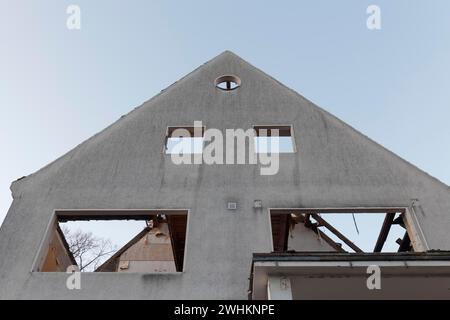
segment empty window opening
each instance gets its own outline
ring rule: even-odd
[[[271,210],[271,219],[273,246],[275,252],[298,251],[317,251],[358,252],[396,252],[415,251],[410,238],[410,233],[407,229],[405,222],[405,210],[400,208],[381,212],[366,212],[362,209],[354,210],[335,211],[321,210],[304,211],[300,209],[279,209]]]
[[[215,81],[215,86],[220,89],[226,91],[231,91],[237,89],[241,84],[241,79],[234,75],[225,75],[218,77]]]
[[[255,134],[255,153],[295,153],[295,146],[294,139],[292,133],[292,126],[254,126]]]
[[[166,136],[165,149],[165,154],[201,154],[203,151],[203,147],[204,139],[203,139],[205,128],[203,127],[192,127],[186,126],[184,127],[168,127]]]
[[[182,210],[160,211],[146,211],[111,213],[105,212],[91,213],[73,211],[67,212],[59,212],[51,226],[49,233],[44,241],[35,271],[46,272],[65,272],[69,266],[75,265],[83,272],[122,272],[145,273],[162,273],[181,272],[183,268],[187,220],[187,212]]]

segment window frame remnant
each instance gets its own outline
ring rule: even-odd
[[[164,154],[169,155],[173,154],[172,152],[168,152],[168,147],[169,139],[175,138],[188,139],[192,139],[190,140],[192,150],[188,153],[182,153],[185,154],[194,155],[203,153],[204,145],[204,135],[206,128],[205,126],[200,127],[196,127],[191,125],[182,125],[178,126],[167,126],[166,131],[164,142],[163,151]],[[202,138],[201,144],[201,148],[200,152],[195,152],[195,138]],[[174,136],[173,135],[176,130],[185,130],[188,135]]]
[[[344,207],[340,208],[269,208],[268,211],[270,222],[270,227],[272,238],[272,252],[286,252],[288,245],[289,226],[293,219],[295,223],[302,223],[308,228],[315,232],[318,236],[332,247],[338,252],[346,252],[342,247],[319,229],[319,227],[324,227],[347,245],[356,253],[365,253],[360,248],[331,225],[319,214],[334,213],[350,214],[354,213],[358,214],[371,213],[385,214],[385,218],[375,245],[374,252],[381,252],[388,235],[390,227],[394,224],[400,224],[405,230],[405,234],[403,238],[398,241],[399,247],[398,252],[405,252],[410,250],[416,252],[423,252],[429,250],[424,236],[417,222],[414,211],[407,207]],[[282,214],[286,216],[284,221],[285,225],[279,225]],[[397,218],[393,218],[397,213],[400,214]],[[282,239],[279,237],[287,237]]]
[[[278,137],[290,137],[290,141],[292,149],[287,151],[280,150],[275,153],[283,154],[287,154],[296,153],[297,151],[296,143],[294,135],[294,130],[293,125],[286,125],[280,124],[282,125],[253,125],[253,129],[255,134],[255,139],[254,143],[255,147],[255,153],[267,153],[260,150],[258,146],[259,144],[258,138],[265,137],[271,137],[273,136]],[[278,134],[273,135],[272,130],[278,130]],[[269,141],[265,142],[269,144]],[[271,151],[268,152],[271,153]]]
[[[65,239],[59,227],[59,222],[99,220],[107,221],[118,220],[136,220],[149,221],[161,214],[166,217],[169,228],[170,242],[172,245],[172,249],[176,273],[183,273],[184,267],[188,229],[189,209],[104,209],[76,209],[74,210],[66,209],[55,210],[50,220],[34,260],[31,272],[63,272],[67,271],[42,271],[43,262],[47,259],[49,245],[55,231],[59,230],[64,242]],[[113,256],[117,256],[118,251],[123,252],[130,247],[142,238],[143,234],[148,232],[150,228],[148,226],[116,252]],[[120,273],[112,270],[104,271],[98,270],[101,266],[93,272],[107,272]],[[160,272],[143,272],[146,273],[158,274]],[[72,258],[72,262],[76,266],[76,261]],[[68,250],[69,255],[73,257]]]
[[[62,231],[58,224],[56,228],[51,231],[49,245],[48,243],[47,249],[44,255],[44,258],[41,265],[42,272],[50,272],[50,268],[49,264],[55,264],[54,268],[55,268],[62,263],[55,252],[57,251],[53,243],[53,240],[57,240],[60,247],[64,252],[67,255],[65,260],[69,260],[72,265],[78,265],[72,253],[69,248],[69,244],[68,244]],[[63,269],[57,272],[63,272],[67,271]],[[55,259],[51,259],[52,256]]]

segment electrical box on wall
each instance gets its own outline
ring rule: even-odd
[[[236,210],[237,208],[237,203],[235,202],[228,202],[227,205],[227,209],[230,210]]]

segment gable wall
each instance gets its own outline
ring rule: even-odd
[[[410,206],[412,197],[420,200],[415,212],[431,249],[450,249],[450,236],[447,231],[450,226],[450,193],[447,187],[366,138],[343,123],[230,53],[225,53],[203,66],[139,108],[39,172],[13,185],[14,201],[0,232],[0,298],[146,298],[150,299],[183,298],[217,298],[246,299],[252,252],[269,252],[271,248],[269,208],[380,206]],[[159,275],[123,274],[83,274],[82,290],[67,290],[65,286],[66,274],[30,274],[34,258],[46,227],[55,209],[145,208],[188,208],[189,212],[184,274]],[[200,119],[207,128],[249,128],[256,124],[293,124],[298,153],[281,155],[279,174],[272,176],[260,176],[259,165],[174,165],[163,152],[164,136],[167,126],[192,124]],[[214,88],[213,80],[223,74],[236,74],[242,79],[242,87],[232,92],[223,92]],[[237,201],[237,211],[226,210],[226,201]],[[253,209],[255,199],[262,200],[263,210]]]

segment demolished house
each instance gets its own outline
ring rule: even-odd
[[[150,221],[148,226],[129,242],[120,249],[111,257],[95,270],[97,272],[124,272],[161,273],[168,272],[166,273],[181,271],[181,267],[184,253],[184,244],[185,230],[173,230],[177,227],[174,224],[176,220],[185,220],[186,216],[172,216],[169,218],[163,215],[159,215]]]
[[[399,157],[232,53],[226,51],[197,69],[94,136],[39,171],[13,183],[11,187],[13,202],[0,231],[0,298],[38,299],[450,299],[450,190],[448,186]],[[283,151],[279,153],[279,170],[273,175],[261,175],[262,164],[176,163],[172,160],[173,148],[179,141],[191,141],[191,155],[202,154],[208,128],[220,130],[253,128],[257,139],[273,140],[277,131],[284,141]],[[77,264],[61,229],[63,223],[76,221],[142,221],[144,227],[92,272],[81,272],[81,290],[67,288],[67,268]],[[380,279],[377,285],[371,286],[367,279],[378,269]],[[177,129],[185,130],[191,137],[178,135]],[[200,130],[192,124],[201,120]]]
[[[99,266],[95,268],[94,272],[120,272],[143,273],[168,273],[181,271],[183,262],[186,230],[186,215],[176,213],[169,215],[162,213],[152,215],[147,212],[143,212],[135,216],[136,221],[146,219],[146,227]],[[59,215],[52,224],[52,230],[43,245],[46,249],[37,263],[36,272],[65,272],[69,266],[79,267],[62,230],[58,224],[70,221],[79,221],[85,218],[71,215]],[[109,217],[98,217],[88,216],[87,219],[102,220]],[[108,219],[121,219],[117,215]],[[123,220],[131,217],[124,215]]]

